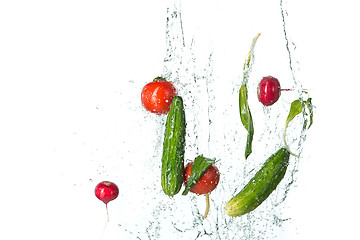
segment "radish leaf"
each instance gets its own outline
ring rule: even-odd
[[[288,125],[295,117],[303,111],[303,103],[301,99],[300,99],[293,101],[291,104],[290,109],[286,122],[283,135],[284,144],[287,149],[290,153],[292,155],[296,157],[300,157],[299,156],[291,152],[288,145],[286,141],[286,133]]]
[[[184,191],[183,191],[182,195],[187,195],[190,190],[200,178],[203,174],[215,161],[215,159],[212,159],[204,157],[201,154],[200,156],[196,157],[193,164],[191,168],[191,175],[187,182],[187,184]]]
[[[311,102],[311,100],[313,99],[309,98],[308,99],[305,103],[309,111],[310,115],[310,122],[308,128],[309,129],[313,123],[313,106]]]
[[[249,76],[254,59],[254,50],[256,42],[260,35],[260,33],[254,37],[254,38],[249,52],[243,67],[243,84],[247,84]]]
[[[260,32],[253,40],[251,47],[243,67],[243,81],[241,87],[239,91],[239,99],[240,115],[241,121],[243,125],[248,132],[246,147],[245,152],[245,158],[246,160],[251,153],[252,151],[252,143],[254,132],[253,122],[252,117],[249,106],[248,105],[248,94],[247,85],[250,73],[254,59],[254,50],[256,42],[260,35]]]
[[[240,117],[242,122],[245,128],[248,132],[246,147],[245,152],[245,157],[247,160],[247,157],[251,154],[252,150],[252,143],[254,132],[253,122],[252,117],[248,103],[247,95],[248,93],[246,85],[242,85],[239,92],[239,97]]]

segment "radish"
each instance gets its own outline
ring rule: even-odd
[[[102,181],[104,182],[100,182],[95,188],[95,194],[97,198],[105,203],[106,207],[107,217],[109,222],[109,217],[107,204],[111,201],[117,198],[119,194],[119,190],[116,184],[109,181]]]
[[[268,106],[273,105],[279,98],[281,94],[281,91],[287,91],[291,89],[281,89],[280,84],[277,78],[270,76],[266,76],[268,77],[263,77],[258,86],[257,91],[258,99],[263,105]]]
[[[217,187],[218,183],[219,183],[220,175],[219,171],[217,167],[211,164],[201,175],[199,179],[196,182],[191,188],[189,191],[199,195],[205,195],[206,199],[206,206],[205,213],[203,217],[205,219],[207,216],[209,212],[210,202],[209,198],[209,194]],[[192,174],[196,174],[198,170],[195,170],[195,173],[191,170],[194,163],[195,162],[191,162],[185,167],[184,172],[184,183],[186,187],[190,178]],[[203,158],[202,155],[201,158]],[[196,158],[195,161],[197,160]]]

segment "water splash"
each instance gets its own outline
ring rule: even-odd
[[[280,7],[283,26],[283,30],[284,36],[286,43],[286,49],[288,53],[289,67],[291,71],[292,77],[293,83],[294,81],[295,91],[296,89],[301,97],[303,93],[303,89],[301,83],[298,79],[296,75],[297,71],[300,69],[299,64],[299,62],[295,60],[296,58],[294,57],[296,48],[296,44],[291,39],[290,34],[289,36],[288,17],[289,15],[287,9],[287,4],[286,0],[280,0]]]
[[[257,112],[254,117],[255,131],[253,146],[254,150],[247,161],[243,157],[244,148],[246,139],[240,120],[238,109],[238,90],[242,81],[236,78],[228,84],[213,73],[216,66],[216,53],[213,49],[209,51],[204,69],[198,66],[204,66],[197,57],[194,50],[197,46],[195,35],[190,42],[185,42],[185,34],[182,17],[180,0],[168,2],[165,31],[167,48],[165,56],[162,76],[173,82],[178,91],[178,95],[183,97],[187,123],[187,129],[185,155],[185,161],[193,160],[197,155],[204,154],[204,156],[217,159],[216,164],[221,173],[220,182],[216,190],[210,194],[210,212],[206,220],[202,218],[205,206],[205,197],[192,194],[185,196],[177,195],[171,198],[162,193],[160,182],[160,167],[164,117],[156,122],[160,127],[155,131],[156,139],[154,153],[147,165],[153,173],[154,177],[149,180],[153,182],[153,187],[144,187],[144,198],[147,204],[138,206],[143,213],[141,221],[134,227],[122,222],[119,227],[125,230],[137,239],[170,239],[206,239],[210,240],[221,239],[276,239],[284,224],[292,220],[289,216],[284,216],[282,206],[291,188],[296,181],[296,173],[298,172],[299,158],[291,157],[290,163],[287,174],[276,190],[256,210],[242,217],[234,218],[227,216],[224,212],[224,207],[227,201],[240,190],[262,165],[266,159],[282,145],[282,133],[286,117],[283,112],[288,112],[288,101],[276,104],[270,108],[264,108]],[[286,4],[281,0],[280,4],[284,35],[293,83],[298,97],[303,96],[303,89],[296,75],[299,68],[294,58],[295,45],[292,41],[288,32]],[[289,135],[289,143],[300,154],[306,137],[306,131],[301,127],[304,118],[299,117],[288,126],[292,129]],[[254,89],[255,83],[249,80],[249,91]],[[251,100],[250,107],[254,106],[258,102]],[[239,66],[239,76],[242,70]],[[250,43],[253,36],[249,36]]]

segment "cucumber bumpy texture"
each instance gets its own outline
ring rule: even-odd
[[[184,160],[185,138],[185,130],[186,126],[184,109],[182,97],[176,95],[172,100],[171,106],[168,114],[165,126],[164,140],[163,145],[162,165],[161,172],[161,182],[162,188],[165,194],[172,197],[179,192],[182,186],[183,180]]]
[[[285,148],[280,148],[279,150],[268,158],[262,167],[254,176],[243,189],[226,204],[225,208],[225,212],[230,216],[235,217],[243,215],[252,211],[258,207],[276,188],[285,175],[289,161],[290,152]]]

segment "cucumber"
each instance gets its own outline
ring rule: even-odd
[[[162,188],[165,194],[172,197],[180,191],[183,181],[184,159],[186,126],[184,109],[183,102],[182,98],[179,96],[175,96],[172,101],[168,115],[166,120],[164,137],[163,148],[162,162],[161,175],[161,182]]]
[[[276,188],[285,175],[289,161],[290,152],[285,148],[280,148],[279,150],[268,158],[262,167],[254,176],[244,188],[226,204],[225,208],[225,212],[230,216],[235,217],[248,213],[257,208]]]

